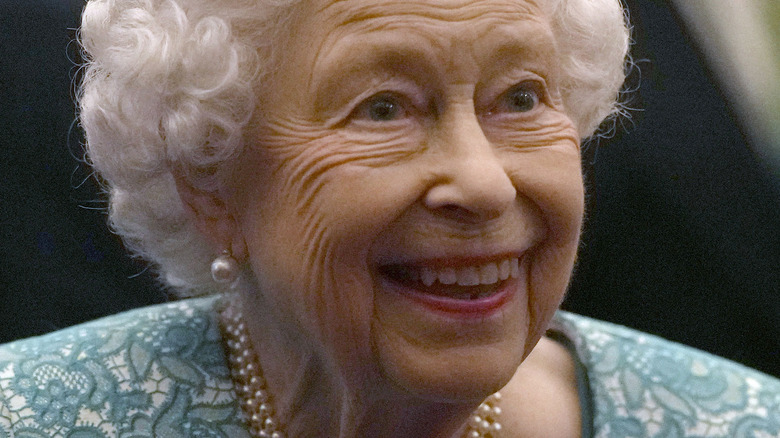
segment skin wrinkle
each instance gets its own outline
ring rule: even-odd
[[[326,264],[335,258],[330,242],[336,239],[330,238],[328,234],[330,230],[327,226],[327,221],[322,219],[322,215],[315,211],[312,215],[316,218],[305,218],[304,222],[311,225],[306,227],[307,240],[313,244],[314,251],[307,251],[306,265],[314,267],[315,271],[313,272],[308,286],[310,291],[318,289],[323,285],[330,285],[326,290],[332,291],[334,295],[324,300],[314,296],[308,297],[314,301],[314,308],[318,314],[324,316],[323,321],[329,321],[322,324],[324,329],[321,333],[329,335],[328,326],[338,319],[339,314],[337,306],[334,310],[333,306],[341,302],[339,295],[342,291],[338,282],[339,275],[333,272],[336,263]]]
[[[526,305],[530,316],[526,322],[526,333],[539,333],[535,336],[527,336],[525,340],[524,359],[530,354],[533,348],[542,336],[542,331],[538,329],[539,322],[537,304],[539,298],[540,298],[535,289],[533,278],[532,266],[529,262],[526,267],[526,289],[527,293],[526,298]],[[529,256],[533,256],[532,252]]]
[[[534,285],[539,284],[532,281],[534,277],[544,277],[544,273],[542,270],[543,262],[535,265],[529,265],[528,305],[528,309],[531,316],[529,320],[529,327],[530,333],[537,333],[536,340],[529,338],[526,339],[526,355],[530,353],[532,347],[543,334],[547,324],[542,323],[543,319],[538,317],[539,314],[543,313],[551,306],[558,308],[564,296],[563,294],[556,299],[550,302],[550,297],[545,296],[537,291]],[[542,256],[544,258],[559,258],[558,254]],[[558,285],[565,291],[568,281]],[[564,262],[573,265],[573,256],[571,260]],[[579,238],[579,232],[576,237]]]
[[[156,263],[171,286],[188,295],[214,292],[206,261],[227,247],[246,268],[240,280],[244,314],[278,413],[288,436],[449,438],[464,435],[459,427],[486,393],[503,385],[506,436],[526,436],[510,420],[533,424],[533,413],[546,414],[538,436],[555,436],[543,426],[561,426],[575,406],[563,406],[566,397],[554,397],[554,404],[535,404],[534,394],[556,394],[545,389],[546,377],[515,389],[511,383],[528,369],[540,371],[532,355],[518,368],[563,293],[578,230],[581,192],[576,141],[554,130],[570,131],[568,117],[576,117],[581,136],[589,136],[593,124],[610,110],[623,73],[620,48],[627,38],[616,1],[434,0],[288,0],[220,2],[183,0],[187,32],[175,23],[171,6],[158,15],[160,1],[122,2],[89,2],[85,9],[82,43],[94,61],[87,66],[80,113],[89,141],[90,157],[112,191],[111,221],[137,253]],[[476,263],[526,251],[517,302],[500,309],[500,322],[483,316],[473,327],[437,320],[420,306],[409,305],[399,290],[372,283],[384,277],[383,262],[402,259],[421,265]],[[224,199],[227,217],[186,215],[169,203],[175,196],[165,164],[180,159],[193,187]],[[230,58],[239,53],[239,74],[223,92],[189,100],[185,79],[215,75],[214,67]],[[516,117],[505,113],[525,106],[502,96],[522,80],[538,80],[550,95],[543,110]],[[363,123],[379,113],[359,106],[367,97],[390,90],[408,112],[409,132],[402,123]],[[468,120],[472,130],[481,129],[492,149],[474,148],[469,155],[460,135],[433,142],[453,109],[460,111],[453,124],[476,113],[478,123]],[[205,17],[219,17],[227,27],[201,41],[207,50],[225,48],[218,56],[189,56],[193,25]],[[160,143],[160,120],[164,120],[167,146],[220,143],[224,158],[201,148],[178,154]],[[157,41],[135,54],[129,45],[145,39],[138,26],[152,29]],[[342,78],[327,78],[317,61],[344,66]],[[322,169],[311,163],[328,147],[328,141],[334,158]],[[326,82],[320,107],[314,107],[314,79]],[[409,340],[394,343],[394,329],[404,329]],[[190,221],[205,229],[204,236],[191,235]],[[159,90],[181,94],[161,103]],[[532,411],[518,410],[518,395],[532,407]],[[448,351],[438,340],[450,338],[457,348]],[[218,174],[202,171],[225,160]],[[348,123],[332,124],[329,115],[350,119]],[[269,137],[269,123],[278,123],[278,132]],[[409,344],[442,354],[430,356]],[[560,105],[563,80],[567,107]],[[376,52],[374,64],[360,60]],[[129,9],[136,17],[118,21]],[[368,14],[365,19],[348,15],[355,11]],[[551,114],[569,110],[560,121]],[[219,125],[213,133],[202,125]]]
[[[534,218],[501,216],[493,220],[481,223],[477,225],[452,221],[431,222],[426,213],[422,213],[418,211],[407,215],[406,222],[412,223],[416,220],[422,224],[411,230],[408,237],[402,235],[396,237],[400,246],[404,246],[407,238],[410,241],[439,241],[440,245],[444,247],[461,245],[471,241],[499,241],[506,237],[506,228],[510,223],[525,233],[535,233],[540,227],[538,223],[534,223]],[[379,261],[383,264],[401,264],[410,263],[414,260],[396,260],[392,258],[385,259],[380,256]],[[543,238],[534,234],[530,234],[528,240],[529,247],[538,244]],[[518,201],[524,209],[537,209],[534,205],[521,197]]]
[[[335,46],[317,59],[315,67],[319,72],[316,79],[310,85],[311,93],[316,96],[315,109],[329,114],[331,110],[324,109],[329,105],[337,107],[342,106],[349,100],[355,104],[383,89],[396,90],[409,93],[408,88],[431,88],[437,86],[433,81],[441,73],[436,65],[409,61],[428,60],[434,58],[429,50],[413,44],[397,44],[389,48],[383,38],[372,39],[370,35],[359,38],[351,35],[335,41]],[[343,60],[337,63],[327,61],[334,56]],[[336,96],[347,95],[341,98],[332,98]],[[351,94],[358,94],[353,99]]]
[[[446,350],[453,347],[453,345],[457,345],[458,341],[463,341],[463,337],[471,336],[470,333],[465,332],[463,333],[457,333],[453,335],[450,335],[445,339],[438,340],[442,343],[432,348],[438,348],[442,350]],[[422,342],[413,334],[409,332],[401,330],[399,334],[405,342],[411,345],[424,348],[429,348],[428,344]],[[377,314],[377,321],[379,324],[383,324],[382,316]],[[484,346],[489,346],[490,342],[482,344]],[[496,339],[493,343],[497,343],[501,340]],[[453,344],[447,344],[446,341],[451,341]],[[506,310],[501,310],[501,312],[506,312]]]
[[[328,170],[349,164],[354,164],[364,158],[358,154],[351,155],[341,154],[324,154],[318,159],[313,159],[301,164],[298,170],[301,175],[297,184],[293,185],[294,181],[284,189],[290,193],[299,193],[297,214],[302,214],[309,208],[323,188],[327,183]],[[373,165],[378,167],[386,163],[382,163],[382,157],[374,155],[370,157],[381,162]]]
[[[494,77],[494,69],[498,75],[503,76],[516,69],[522,74],[531,74],[543,80],[548,96],[560,100],[560,92],[557,87],[553,88],[546,85],[559,82],[559,75],[555,66],[550,64],[549,56],[559,56],[554,36],[548,33],[544,26],[540,23],[538,34],[534,35],[527,32],[522,32],[500,29],[493,30],[492,34],[503,33],[505,40],[495,48],[495,54],[490,61],[492,64],[487,65],[484,74],[489,77]],[[552,48],[542,52],[534,46],[540,43],[551,44]],[[519,82],[521,78],[511,78],[507,79]],[[500,84],[508,87],[512,83]],[[484,85],[481,81],[478,88]]]
[[[391,26],[372,19],[348,28],[338,25],[344,17],[302,15],[289,38],[289,53],[261,93],[263,103],[235,184],[243,185],[231,206],[243,211],[238,215],[260,292],[281,316],[263,321],[256,306],[246,308],[252,336],[263,336],[265,323],[278,324],[277,331],[292,331],[306,342],[311,359],[286,364],[284,351],[263,350],[260,359],[272,394],[281,391],[280,416],[294,411],[297,435],[376,435],[377,417],[390,399],[393,403],[382,418],[385,424],[419,424],[433,433],[455,432],[451,417],[438,424],[411,421],[411,417],[446,407],[446,416],[468,414],[483,397],[504,385],[539,338],[564,292],[578,235],[581,185],[577,136],[571,136],[573,122],[554,105],[557,83],[550,33],[543,30],[544,19],[526,20],[528,14],[481,13],[500,3],[498,10],[516,2],[457,3],[445,13],[434,7],[426,9],[429,18],[409,20],[408,2],[379,0]],[[524,251],[522,271],[526,277],[512,302],[492,317],[462,323],[441,320],[384,287],[378,267],[394,260],[409,262],[462,257],[488,257]],[[519,80],[537,80],[543,89],[538,109],[525,113],[508,113],[500,97]],[[387,90],[399,93],[403,106],[399,119],[378,123],[355,111],[370,95]],[[318,389],[284,388],[285,368],[303,369],[313,363],[320,367],[312,381]],[[421,28],[417,33],[405,32],[403,22]],[[382,45],[375,59],[359,58]],[[370,3],[374,0],[350,0],[342,6]],[[510,62],[500,58],[508,53],[519,60]],[[409,423],[394,415],[403,410]],[[476,35],[485,40],[471,46]]]
[[[333,74],[327,82],[318,84],[317,88],[321,90],[315,100],[315,112],[325,114],[325,127],[332,129],[342,128],[353,124],[373,130],[386,130],[386,127],[377,127],[367,123],[361,123],[361,114],[355,114],[369,98],[382,92],[386,92],[393,95],[402,95],[410,101],[401,102],[410,107],[403,109],[407,112],[423,112],[431,105],[421,100],[425,97],[419,95],[414,79],[429,76],[424,70],[416,72],[408,71],[413,67],[408,62],[414,55],[407,56],[399,53],[391,52],[373,62],[370,55],[355,60],[356,66]],[[378,70],[376,74],[366,78],[364,72]],[[340,110],[330,117],[334,109]]]
[[[295,379],[290,382],[290,386],[294,389],[291,392],[293,396],[290,403],[289,414],[289,419],[299,418],[305,411],[305,403],[307,400],[312,401],[316,399],[316,395],[311,393],[314,391],[316,379],[315,377],[322,368],[313,356],[304,361],[297,374]]]
[[[321,179],[330,169],[348,164],[360,164],[367,167],[381,167],[400,160],[418,152],[408,147],[409,135],[405,132],[394,132],[396,144],[392,146],[386,144],[388,139],[383,142],[379,142],[375,139],[355,140],[350,141],[348,133],[322,138],[312,137],[303,141],[299,139],[294,140],[286,134],[273,143],[283,145],[291,159],[286,161],[291,164],[292,176],[282,189],[282,193],[298,193],[299,214],[306,210],[326,182]],[[317,150],[317,154],[295,156],[295,149],[305,148]],[[338,145],[344,143],[364,147],[355,148],[339,151]],[[277,152],[278,148],[267,144],[266,147],[273,148]],[[279,131],[275,129],[270,135],[274,135]],[[404,144],[400,144],[402,139],[406,139]],[[343,136],[345,140],[338,140]],[[279,126],[278,122],[273,126]]]
[[[304,240],[309,242],[309,246],[304,247],[305,265],[313,268],[308,275],[309,283],[308,288],[312,290],[326,284],[331,285],[325,289],[338,292],[340,288],[334,287],[338,282],[331,271],[332,266],[324,266],[324,262],[332,259],[331,250],[327,243],[327,228],[322,226],[323,221],[318,219],[316,213],[312,217],[306,218],[307,228],[307,235],[313,234],[317,237],[312,239],[308,238]],[[313,311],[316,315],[321,329],[314,331],[314,337],[323,336],[326,343],[328,335],[337,335],[340,330],[330,331],[333,327],[338,327],[340,312],[338,307],[339,297],[334,295],[332,300],[311,299],[316,297],[309,296],[305,303],[306,310]],[[308,424],[307,416],[315,410],[307,411],[303,409],[305,405],[304,400],[311,400],[314,404],[319,394],[312,394],[309,386],[301,384],[292,390],[291,406],[287,412],[285,418],[297,420],[302,424]],[[325,366],[312,370],[310,379],[315,380],[314,375],[328,374],[338,364],[333,363],[332,358],[326,357]],[[312,362],[311,360],[304,363],[303,367]]]
[[[330,50],[320,49],[321,54],[315,62],[315,69],[321,72],[314,77],[330,78],[331,82],[322,84],[320,79],[312,79],[310,90],[327,90],[329,95],[333,89],[340,90],[348,79],[352,79],[350,74],[360,70],[371,71],[375,69],[391,69],[392,73],[406,77],[412,75],[416,79],[442,76],[443,72],[442,66],[447,65],[449,70],[453,70],[452,62],[461,62],[462,57],[454,57],[450,60],[438,59],[436,55],[414,44],[408,47],[395,42],[392,48],[386,47],[387,42],[380,37],[375,45],[367,44],[366,40],[371,41],[371,33],[382,33],[375,30],[358,38],[350,34],[333,40],[334,48]],[[540,78],[551,76],[552,68],[547,62],[548,57],[556,54],[557,50],[543,52],[535,51],[527,45],[517,41],[536,40],[533,35],[529,36],[527,32],[516,33],[506,31],[508,41],[498,44],[500,49],[486,47],[482,50],[489,52],[496,50],[497,54],[490,62],[513,63],[505,59],[522,59],[521,66],[514,67],[523,75],[534,74]],[[347,54],[342,61],[334,66],[320,59],[334,56],[334,52]],[[554,88],[552,103],[561,102],[560,93]],[[339,70],[342,64],[353,66],[345,72],[335,73],[331,70]],[[413,34],[422,32],[413,27],[403,31]],[[544,30],[544,39],[551,42],[555,39]],[[358,41],[359,50],[352,49],[352,41]],[[418,86],[441,86],[441,84],[431,84],[423,82]],[[409,60],[423,63],[422,67],[416,64],[409,65]],[[501,71],[504,76],[509,68],[502,66]],[[318,101],[326,99],[318,95]],[[427,42],[429,38],[420,38]],[[434,60],[430,65],[428,60]]]
[[[567,155],[573,153],[579,154],[579,150],[575,151],[570,149],[566,150],[559,146],[560,144],[574,143],[579,149],[579,142],[576,132],[562,132],[559,127],[553,125],[531,131],[524,130],[512,133],[500,141],[494,142],[496,148],[502,149],[511,154],[517,153],[518,154],[538,152],[542,152],[546,150],[550,150],[558,152],[563,155]],[[498,129],[505,129],[503,126]]]
[[[473,1],[466,0],[458,4],[454,3],[450,5],[445,4],[429,3],[425,5],[419,4],[408,4],[411,10],[395,14],[392,18],[399,17],[405,18],[418,16],[422,18],[430,18],[450,24],[465,21],[470,19],[496,16],[500,18],[506,13],[516,14],[521,13],[529,20],[534,20],[538,18],[530,7],[523,8],[521,4],[514,2],[504,2],[503,8],[495,5],[481,9],[476,9],[472,12],[470,8],[463,6],[472,6]],[[343,1],[334,1],[319,11],[325,13],[332,8],[338,9],[330,14],[334,16],[346,15],[336,26],[339,27],[354,23],[358,23],[385,18],[386,11],[382,5],[348,6],[339,5]],[[527,2],[533,4],[535,10],[540,10],[535,2]],[[447,12],[450,17],[443,17],[442,11]]]
[[[318,320],[320,327],[319,333],[327,339],[329,335],[338,337],[345,336],[353,325],[346,323],[342,309],[339,304],[343,302],[341,295],[345,291],[343,286],[346,281],[342,275],[333,270],[340,264],[331,262],[337,257],[330,242],[337,240],[328,236],[330,229],[322,224],[328,223],[321,219],[322,215],[320,211],[324,206],[312,207],[312,217],[304,218],[304,222],[311,225],[306,227],[307,241],[312,242],[315,251],[306,251],[307,259],[306,265],[315,267],[310,277],[309,290],[315,290],[320,288],[324,285],[329,285],[324,289],[333,292],[329,299],[322,300],[315,296],[307,297],[314,302],[310,304],[319,316]],[[350,348],[356,355],[367,356],[359,352],[365,347],[358,344]],[[355,309],[357,314],[365,314],[367,310]],[[357,343],[364,336],[356,336],[352,339]],[[347,316],[351,316],[354,312],[347,312]],[[339,365],[331,363],[330,368]],[[358,288],[358,290],[366,290],[366,288]],[[313,235],[313,239],[308,237]]]
[[[334,55],[322,47],[329,45],[338,47],[340,43],[347,44],[353,38],[353,34],[361,34],[361,38],[367,38],[374,33],[380,33],[385,29],[381,22],[389,20],[403,26],[405,32],[413,34],[418,33],[423,36],[428,44],[436,39],[437,35],[425,32],[426,27],[406,20],[399,20],[398,16],[410,18],[406,15],[400,14],[386,19],[381,16],[383,7],[375,4],[377,12],[361,18],[360,10],[347,12],[359,18],[349,18],[337,25],[331,35],[326,38],[317,50],[318,54],[312,72],[316,71],[321,58],[325,58]],[[504,11],[487,8],[487,10],[476,10],[473,15],[466,15],[462,17],[455,17],[450,21],[444,21],[441,17],[425,20],[426,15],[422,14],[424,25],[428,21],[441,22],[451,32],[451,25],[461,20],[473,18],[477,16],[489,18],[501,18]],[[535,21],[547,29],[545,33],[552,39],[548,26],[538,17],[525,8],[524,13],[517,20]],[[328,75],[316,75],[312,73],[310,77],[310,90],[317,86],[315,78]],[[511,3],[506,11],[517,14],[517,3]],[[451,62],[459,62],[454,60],[443,64],[441,59],[433,64],[437,66],[448,65],[452,71]],[[479,41],[483,39],[484,34],[478,34],[470,37],[470,41]],[[548,51],[536,57],[542,59],[554,58]],[[497,20],[504,22],[505,27],[512,27],[516,20]],[[476,32],[468,27],[464,29],[459,29],[458,34]],[[454,6],[450,9],[456,13],[462,13],[461,6]],[[436,47],[440,49],[450,45],[445,43],[440,43]],[[524,38],[510,38],[516,43],[524,40]],[[423,59],[435,59],[435,56],[417,57]],[[497,25],[490,29],[490,32],[496,32]],[[367,52],[368,56],[375,56],[372,52]],[[361,24],[359,28],[354,28],[356,23]],[[377,47],[381,51],[388,49],[382,47]],[[414,45],[414,50],[423,50]],[[423,8],[429,8],[433,5],[427,5]],[[408,5],[415,8],[419,5]],[[468,46],[468,44],[458,44],[462,46]],[[530,35],[524,35],[526,40]],[[462,8],[469,12],[469,8]]]

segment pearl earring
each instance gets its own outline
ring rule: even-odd
[[[222,254],[215,258],[211,264],[211,274],[214,281],[221,284],[231,284],[237,279],[239,272],[239,266],[237,260],[231,255],[229,251],[225,250]]]

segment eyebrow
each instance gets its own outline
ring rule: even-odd
[[[350,44],[338,48],[338,51],[346,51],[347,55],[338,57],[338,62],[327,61],[323,64],[316,63],[315,67],[319,73],[334,73],[343,71],[350,72],[359,72],[371,67],[377,67],[394,71],[402,71],[410,69],[419,64],[419,60],[435,60],[437,56],[419,44],[397,43],[391,45],[367,43],[364,41],[357,44]],[[409,63],[412,59],[415,63]]]
[[[414,40],[396,41],[391,44],[384,42],[374,42],[364,34],[359,36],[341,40],[337,43],[335,51],[331,51],[323,58],[316,59],[314,66],[317,76],[343,76],[367,71],[373,68],[400,73],[409,70],[415,70],[423,74],[433,74],[444,65],[428,44],[416,44]],[[551,50],[556,45],[549,43],[540,43],[539,38],[546,38],[539,33],[523,31],[517,32],[496,31],[504,34],[503,38],[494,38],[496,41],[490,45],[489,54],[484,61],[491,64],[522,62],[532,62],[546,61],[556,56]],[[334,53],[346,52],[345,56],[333,56]],[[550,62],[541,62],[545,65]],[[338,61],[332,61],[335,57]]]
[[[429,40],[424,33],[417,38],[388,39],[381,34],[394,31],[383,26],[378,31],[356,32],[345,32],[328,51],[318,55],[314,62],[309,84],[319,111],[325,113],[329,104],[337,101],[338,90],[348,87],[351,78],[382,80],[392,78],[405,78],[417,83],[424,82],[432,83],[440,78],[442,70],[447,69],[448,63],[456,61],[439,59],[440,53],[434,44],[420,42]],[[547,39],[544,22],[536,22],[541,26],[498,26],[490,30],[488,36],[477,35],[476,39],[484,41],[485,56],[482,61],[479,74],[519,68],[530,70],[548,79],[552,69],[550,59],[556,55],[550,51],[554,44]],[[416,35],[415,30],[412,26],[406,35]],[[355,26],[354,22],[345,26]]]
[[[336,49],[336,55],[332,52],[322,60],[317,60],[314,65],[311,88],[314,92],[315,102],[324,102],[329,100],[331,91],[343,87],[344,81],[351,77],[362,76],[368,78],[408,77],[418,81],[422,78],[433,78],[439,76],[436,71],[440,69],[436,64],[436,55],[426,48],[408,41],[391,45],[369,42],[362,38],[354,43],[340,43]]]

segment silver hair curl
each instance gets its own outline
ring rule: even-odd
[[[256,105],[255,88],[269,72],[276,55],[273,44],[302,0],[90,0],[83,11],[80,39],[87,62],[79,93],[80,121],[86,134],[88,158],[108,190],[110,223],[132,252],[154,264],[164,283],[182,295],[202,295],[216,290],[208,269],[214,253],[184,212],[172,175],[173,167],[184,172],[204,190],[214,189],[230,167],[224,165],[242,154],[244,128],[250,121]],[[629,33],[620,0],[541,0],[539,4],[551,18],[562,59],[564,75],[561,90],[566,108],[583,137],[590,137],[604,119],[620,112],[619,91],[624,80],[629,42]]]

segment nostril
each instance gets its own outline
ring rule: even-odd
[[[448,204],[438,208],[443,212],[447,214],[454,215],[464,215],[473,214],[469,210],[463,207],[453,204]]]
[[[463,222],[467,222],[469,223],[492,219],[494,215],[489,215],[492,217],[486,217],[485,213],[481,214],[459,205],[455,204],[446,204],[437,208],[437,214],[438,214],[448,219]]]
[[[464,181],[465,177],[435,184],[426,191],[424,198],[424,203],[426,208],[433,213],[446,218],[466,222],[477,222],[495,219],[502,214],[515,200],[517,192],[509,179],[501,180],[495,178],[489,179],[482,184]]]
[[[454,180],[437,184],[430,188],[425,195],[424,200],[425,207],[434,214],[453,220],[471,223],[495,219],[503,213],[513,201],[516,195],[515,189],[507,179],[506,183],[509,187],[504,187],[503,184],[490,184],[490,187],[482,187],[478,184],[465,184],[464,181]]]

